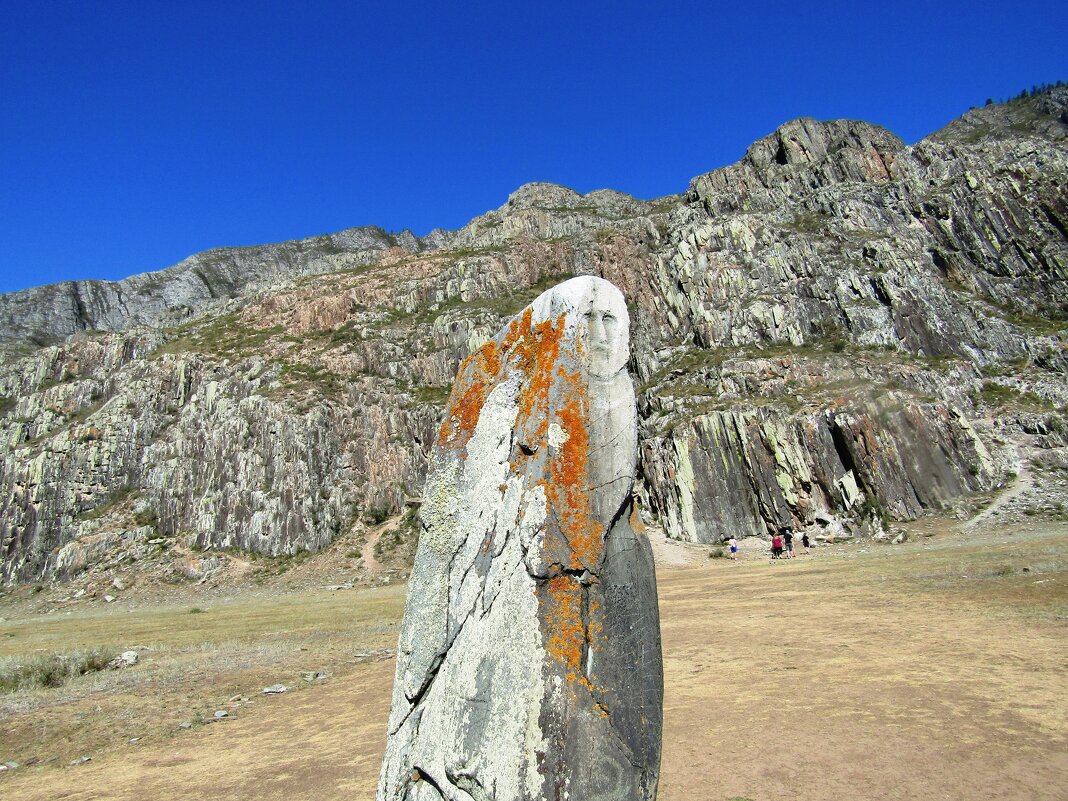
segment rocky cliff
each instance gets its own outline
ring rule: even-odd
[[[440,415],[458,365],[543,289],[570,275],[598,275],[622,288],[632,308],[632,370],[639,378],[641,508],[677,538],[712,543],[732,533],[760,535],[784,523],[836,532],[878,531],[886,517],[913,517],[1008,481],[1029,448],[1064,448],[1068,379],[1068,90],[1057,89],[1032,98],[977,109],[912,147],[867,122],[796,120],[752,145],[740,163],[695,178],[685,193],[646,202],[607,189],[585,195],[552,184],[529,184],[460,230],[416,238],[363,228],[282,245],[209,251],[168,269],[116,282],[73,282],[0,297],[0,562],[6,582],[67,574],[115,547],[135,559],[150,543],[280,554],[319,549],[365,521],[401,511],[419,493]]]

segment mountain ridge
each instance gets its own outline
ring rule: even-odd
[[[53,306],[24,315],[0,298],[0,321],[23,344],[0,355],[0,562],[5,582],[69,576],[103,560],[144,560],[160,542],[176,555],[233,549],[276,555],[320,550],[342,538],[360,540],[371,521],[404,511],[417,495],[456,367],[538,292],[571,275],[596,275],[616,283],[631,304],[633,371],[639,384],[641,507],[676,539],[714,544],[728,534],[762,536],[782,526],[880,537],[888,520],[953,509],[1009,480],[1021,457],[1065,461],[1068,394],[1068,156],[1063,148],[1068,90],[1056,89],[1039,98],[976,110],[962,123],[908,147],[886,130],[860,121],[791,121],[752,145],[739,162],[696,177],[681,194],[646,202],[609,189],[581,194],[555,184],[528,184],[431,247],[374,233],[331,247],[326,239],[304,252],[288,242],[224,263],[217,287],[187,265],[174,292],[149,284],[151,302],[139,311],[127,299],[60,296]],[[117,327],[136,321],[126,330],[90,332],[83,317]],[[191,316],[183,310],[190,298],[211,308]],[[398,547],[417,533],[411,518]]]
[[[434,229],[421,238],[407,229],[395,234],[375,225],[351,227],[332,233],[258,245],[226,246],[197,252],[172,265],[115,280],[75,279],[0,294],[0,343],[49,344],[82,331],[120,331],[134,325],[176,325],[197,315],[191,304],[235,299],[272,281],[319,274],[343,267],[329,257],[346,254],[345,267],[367,263],[395,246],[411,254],[444,246],[485,216],[509,208],[539,208],[558,209],[582,207],[582,201],[617,200],[615,207],[648,208],[684,196],[688,191],[645,200],[609,187],[583,194],[561,184],[529,181],[512,192],[501,207],[477,216],[458,230]],[[786,143],[800,141],[789,133],[815,126],[827,129],[855,130],[858,126],[876,133],[894,149],[905,149],[905,143],[885,127],[863,121],[845,119],[822,121],[807,116],[785,121],[772,132],[751,144],[739,161],[691,178],[688,193],[694,193],[697,182],[748,163],[768,165],[791,150]],[[992,117],[987,107],[972,110],[921,140],[945,136],[960,127],[973,131]],[[257,273],[252,259],[266,261],[287,258],[298,263],[293,273]],[[146,301],[144,310],[129,310],[139,297]],[[1065,138],[1068,122],[1060,119],[1060,138]],[[1035,98],[1045,109],[1044,95]]]

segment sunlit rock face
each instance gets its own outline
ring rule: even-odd
[[[563,282],[540,297],[462,364],[434,450],[422,508],[422,530],[401,633],[387,747],[378,792],[379,801],[427,799],[570,799],[618,801],[655,798],[660,756],[663,681],[655,581],[651,550],[631,510],[637,443],[634,391],[627,371],[629,320],[622,294],[606,280],[584,277]]]

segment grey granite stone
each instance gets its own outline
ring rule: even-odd
[[[423,500],[422,530],[402,626],[388,740],[378,793],[379,801],[426,799],[634,801],[655,798],[660,758],[663,684],[655,577],[649,544],[631,513],[637,438],[634,392],[627,369],[629,318],[621,292],[604,280],[588,277],[569,280],[546,292],[462,365],[435,448]]]

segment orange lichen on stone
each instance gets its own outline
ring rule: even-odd
[[[604,525],[594,517],[589,485],[589,452],[590,448],[588,383],[582,367],[586,360],[581,341],[565,341],[563,337],[565,321],[562,316],[556,322],[551,335],[542,338],[525,398],[527,415],[539,422],[539,444],[548,448],[545,469],[540,481],[546,495],[550,523],[544,533],[543,559],[569,572],[549,578],[546,589],[539,593],[542,620],[548,656],[560,664],[567,683],[593,692],[583,664],[586,649],[595,648],[604,634],[599,612],[584,579],[580,581],[576,574],[586,570],[595,575],[602,559],[604,546]],[[548,446],[547,433],[550,423],[558,425],[563,435],[553,448]]]
[[[548,430],[548,407],[553,375],[559,355],[561,337],[564,327],[564,320],[562,315],[555,320],[547,320],[532,325],[530,309],[521,318],[514,346],[509,351],[508,364],[523,373],[524,378],[518,399],[518,420],[517,431],[520,442],[530,445],[542,446]]]
[[[546,646],[549,654],[563,664],[568,672],[568,679],[573,682],[581,673],[581,664],[584,646],[586,639],[581,610],[582,601],[580,585],[567,575],[560,575],[547,580],[547,598],[550,602],[546,605],[547,641]]]
[[[557,370],[557,378],[562,390],[563,403],[556,411],[558,423],[566,435],[566,439],[550,460],[549,475],[546,492],[560,525],[560,533],[566,540],[571,552],[570,568],[596,570],[603,551],[603,525],[593,518],[589,493],[588,470],[589,432],[587,428],[588,400],[585,383],[580,373],[568,373],[562,370]]]
[[[439,447],[449,447],[458,451],[465,447],[473,433],[486,399],[499,377],[501,367],[499,347],[495,341],[487,343],[463,362],[460,369],[460,377],[453,390],[448,408],[448,415],[440,427],[437,443]]]
[[[538,473],[526,476],[530,484],[544,487],[551,521],[542,544],[543,552],[560,569],[596,572],[603,553],[604,525],[594,518],[589,494],[588,465],[590,438],[588,428],[589,400],[586,379],[580,366],[586,362],[582,341],[566,339],[566,318],[564,314],[534,324],[530,307],[512,321],[499,341],[487,343],[463,362],[450,401],[448,414],[439,431],[438,446],[453,449],[462,459],[490,391],[510,376],[520,377],[515,428],[516,439],[532,453],[546,454]],[[568,683],[592,690],[582,668],[585,649],[601,635],[601,625],[593,607],[584,615],[583,605],[590,602],[588,590],[573,575],[564,574],[551,577],[538,593],[547,654],[561,665]],[[557,448],[548,447],[549,423],[556,423],[565,435]],[[511,470],[520,476],[528,469],[525,457],[516,459]]]

